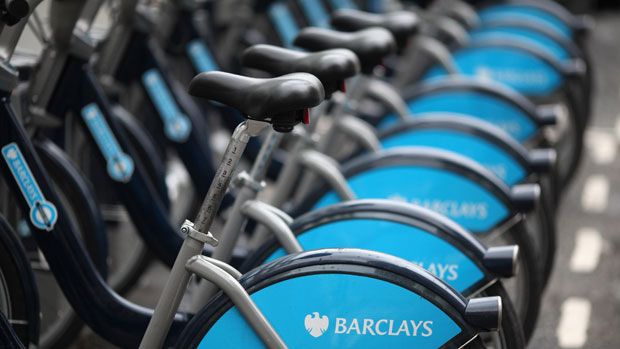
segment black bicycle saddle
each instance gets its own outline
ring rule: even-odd
[[[396,44],[394,39],[389,31],[383,28],[375,27],[353,32],[344,32],[321,28],[312,27],[302,29],[294,41],[294,45],[313,51],[317,51],[336,48],[345,48],[354,52],[360,61],[362,74],[370,74],[374,68],[382,63],[383,58],[396,50]]]
[[[248,67],[262,70],[275,75],[280,75],[298,72],[302,72],[309,73],[315,76],[322,82],[326,96],[331,96],[332,93],[338,90],[344,91],[344,80],[354,76],[360,71],[360,64],[358,58],[352,51],[345,49],[333,49],[311,53],[288,49],[270,45],[262,45],[255,45],[245,50],[242,56],[242,63]]]
[[[402,50],[406,45],[409,38],[416,33],[420,23],[418,16],[414,13],[409,11],[398,11],[382,14],[378,14],[350,9],[343,9],[335,12],[332,16],[331,23],[336,29],[344,31],[355,31],[372,27],[381,27],[389,31],[394,36],[399,50]]]
[[[189,93],[194,96],[212,100],[236,108],[251,119],[270,122],[276,131],[289,132],[295,124],[304,121],[308,109],[318,105],[324,100],[324,90],[320,80],[311,74],[303,73],[294,73],[274,78],[264,79],[254,78],[227,73],[214,71],[201,73],[192,79],[189,86]]]

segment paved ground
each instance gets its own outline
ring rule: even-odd
[[[620,348],[620,253],[620,226],[618,218],[620,213],[620,163],[617,156],[618,144],[620,140],[620,48],[620,16],[616,14],[597,15],[597,28],[592,38],[590,52],[595,63],[596,95],[592,124],[586,136],[586,151],[582,165],[574,183],[565,196],[558,219],[559,234],[556,267],[544,298],[537,331],[530,348]]]
[[[591,40],[591,53],[596,66],[597,91],[592,123],[586,139],[587,149],[581,168],[572,186],[565,196],[558,219],[559,237],[556,267],[545,295],[537,330],[529,347],[534,349],[555,348],[584,348],[597,349],[620,348],[620,219],[620,161],[616,158],[620,136],[620,13],[597,15],[597,28]],[[142,304],[152,306],[161,286],[165,270],[160,264],[154,264],[130,297]],[[109,347],[89,331],[84,329],[83,337],[73,348],[105,348]]]

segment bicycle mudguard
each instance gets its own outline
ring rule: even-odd
[[[46,139],[42,140],[35,140],[34,144],[37,152],[46,168],[53,167],[54,171],[61,172],[63,180],[70,183],[76,196],[80,198],[79,207],[83,210],[85,218],[87,216],[89,230],[82,233],[94,235],[94,239],[97,243],[96,250],[89,253],[102,277],[106,280],[108,273],[108,267],[107,263],[108,253],[108,240],[106,226],[105,222],[89,184],[84,179],[72,162],[70,158],[55,144],[49,140]]]
[[[323,248],[360,248],[385,253],[402,258],[421,266],[465,296],[479,291],[499,278],[512,276],[516,265],[516,251],[512,247],[487,249],[467,231],[445,217],[427,209],[394,201],[373,199],[375,200],[356,200],[325,207],[308,213],[295,220],[291,227],[305,251]],[[284,256],[285,252],[273,236],[252,255],[248,259],[242,270],[247,270]]]
[[[441,112],[468,115],[496,125],[522,143],[535,138],[539,135],[544,125],[548,123],[538,113],[534,104],[518,93],[499,84],[461,77],[455,78],[446,77],[442,79],[415,85],[405,90],[402,94],[409,107],[412,117],[418,114],[433,112]],[[398,119],[393,115],[387,115],[382,118],[378,125],[379,128],[385,128],[395,123]]]
[[[350,249],[325,249],[298,253],[280,258],[246,274],[240,281],[286,344],[292,348],[352,348],[403,347],[430,348],[459,347],[473,339],[481,328],[488,328],[496,320],[492,316],[497,298],[480,299],[489,306],[478,319],[486,324],[473,324],[471,315],[472,303],[423,269],[402,259],[373,251]],[[220,294],[192,320],[182,335],[178,347],[187,348],[225,347],[230,348],[265,348],[263,344],[227,297]]]

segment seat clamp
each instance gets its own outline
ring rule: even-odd
[[[189,237],[200,242],[204,244],[208,244],[214,247],[218,245],[218,241],[210,232],[204,233],[199,231],[194,228],[194,223],[186,219],[182,225],[180,230]]]

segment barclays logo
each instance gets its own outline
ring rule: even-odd
[[[364,319],[336,317],[333,333],[335,335],[351,335],[374,336],[386,336],[429,337],[433,335],[433,321],[415,320],[408,320],[376,319],[364,318]],[[305,316],[304,323],[306,329],[309,334],[316,338],[323,336],[328,331],[330,322],[326,315],[321,316],[318,312],[314,312]]]
[[[403,195],[397,193],[388,196],[388,199],[397,201],[406,202],[429,209],[454,219],[457,218],[461,218],[483,220],[487,218],[489,212],[488,203],[480,201],[479,202],[469,201],[462,202],[457,200],[425,199],[412,198],[410,199]]]
[[[493,69],[482,66],[476,68],[475,75],[479,78],[488,81],[500,81],[505,83],[522,84],[544,84],[549,82],[544,72],[539,70],[511,69]]]
[[[310,335],[316,338],[322,336],[327,330],[329,326],[329,319],[326,315],[322,316],[318,312],[314,312],[305,316],[304,323],[306,329]]]

